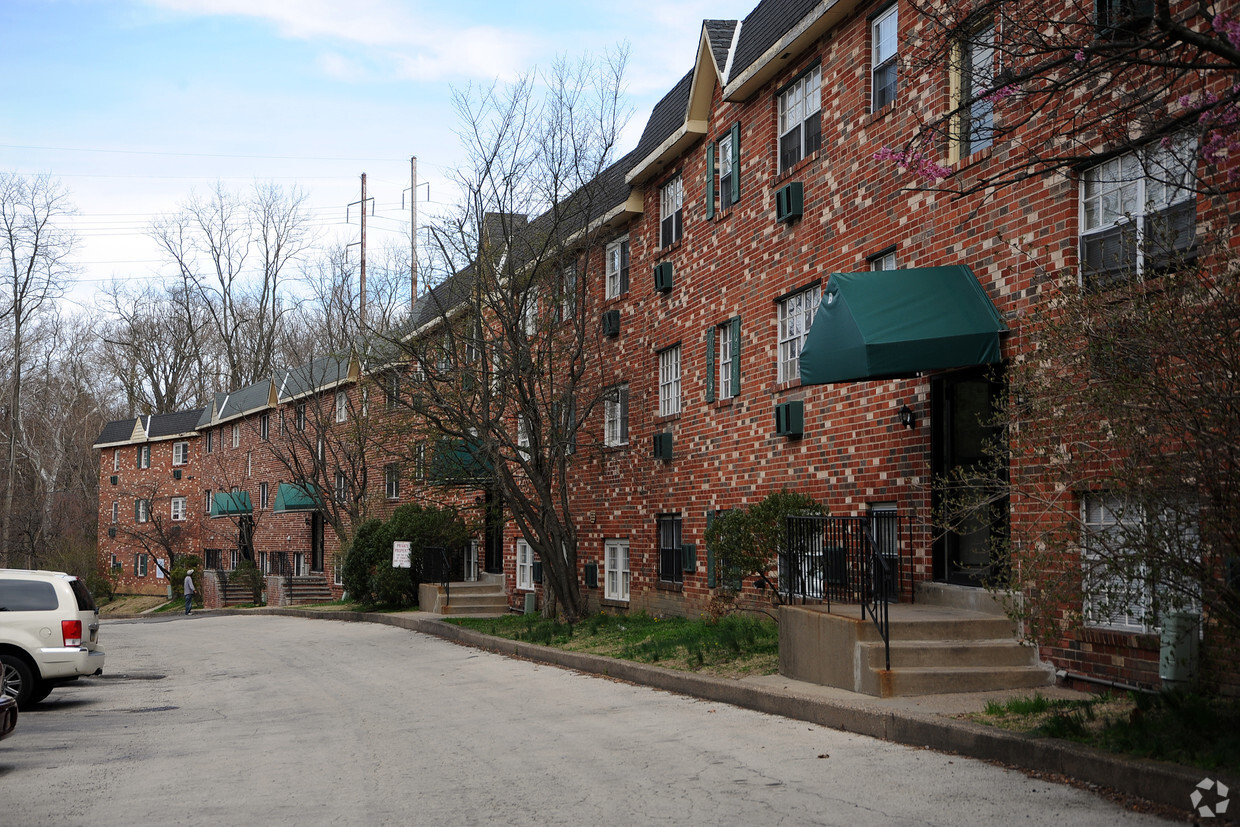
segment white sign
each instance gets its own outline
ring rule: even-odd
[[[398,568],[411,568],[411,541],[394,541],[393,546],[392,566]]]

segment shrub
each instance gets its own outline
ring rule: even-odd
[[[422,577],[422,552],[427,547],[458,548],[469,542],[469,532],[463,520],[454,509],[426,507],[412,504],[397,508],[386,523],[371,519],[359,527],[345,556],[343,572],[344,585],[352,599],[360,603],[375,603],[397,606],[416,605]],[[392,549],[394,541],[408,541],[411,545],[411,569],[395,568],[391,565]]]

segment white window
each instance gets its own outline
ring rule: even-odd
[[[174,443],[173,448],[173,466],[187,465],[188,461],[189,442],[182,441]]]
[[[319,463],[325,462],[325,444],[323,439],[319,438],[316,442],[316,456]]]
[[[264,441],[269,440],[269,414],[265,413],[260,415],[259,422],[260,438]]]
[[[539,296],[537,288],[530,288],[524,295],[524,306],[522,310],[522,326],[526,337],[532,337],[538,332]]]
[[[525,416],[518,414],[516,421],[516,442],[519,449],[520,448],[524,454],[530,446],[530,435],[528,421]]]
[[[1111,495],[1097,494],[1083,497],[1081,502],[1083,527],[1082,550],[1084,613],[1086,625],[1123,628],[1144,631],[1147,627],[1149,610],[1145,567],[1135,564],[1127,577],[1120,575],[1118,565],[1107,565],[1105,561],[1123,554],[1124,530],[1140,523],[1138,516],[1126,510],[1118,498]]]
[[[170,514],[171,520],[177,522],[186,520],[186,498],[182,496],[170,498]]]
[[[306,425],[306,408],[305,403],[300,403],[296,406],[295,413],[295,427],[298,432],[304,432]]]
[[[145,499],[135,499],[135,522],[141,524],[150,521],[150,502]]]
[[[994,120],[995,37],[994,23],[988,23],[975,30],[959,45],[960,69],[959,77],[960,111],[958,119],[959,154],[962,158],[991,146],[993,142]]]
[[[150,468],[151,456],[151,447],[147,445],[137,447],[137,468],[142,469],[146,469]]]
[[[526,541],[519,539],[516,543],[516,589],[529,591],[534,589],[533,565],[534,557],[532,550]]]
[[[120,463],[120,448],[114,449],[113,462],[113,470],[118,472]]]
[[[346,498],[348,490],[348,485],[347,478],[343,471],[337,470],[335,474],[335,491],[337,502],[344,502]]]
[[[414,479],[423,481],[426,477],[426,445],[424,441],[420,441],[414,445]]]
[[[734,171],[739,164],[739,158],[735,157],[737,147],[730,133],[718,142],[719,194],[719,204],[721,210],[725,210],[733,205],[733,191]]]
[[[733,362],[735,350],[733,340],[733,336],[735,328],[731,322],[717,328],[718,344],[718,377],[719,399],[732,398],[736,394],[732,383],[733,371]]]
[[[247,451],[246,458],[246,474],[247,478],[252,477],[252,451]]]
[[[781,172],[790,168],[802,159],[821,147],[821,67],[816,67],[794,82],[781,93],[779,103],[779,152]]]
[[[240,443],[240,424],[235,422],[232,426],[232,430],[231,434],[232,438],[231,442],[233,448],[238,448]]]
[[[894,100],[897,88],[898,40],[898,27],[897,6],[893,6],[873,20],[871,28],[872,52],[872,94],[871,111],[876,112]]]
[[[269,488],[267,482],[261,482],[259,487],[260,501],[260,509],[266,509],[269,504]]]
[[[209,490],[204,491],[204,508],[203,513],[210,516],[212,511],[213,497],[213,493]]]
[[[119,501],[115,501],[112,503],[111,516],[111,523],[115,524],[119,522]]]
[[[680,410],[681,385],[680,360],[680,349],[678,345],[660,352],[659,357],[659,416],[670,416],[679,414]]]
[[[779,309],[779,358],[778,381],[783,382],[791,381],[799,378],[799,355],[812,323],[820,301],[820,288],[816,286],[808,290],[802,291],[782,300]]]
[[[870,271],[880,271],[893,270],[897,269],[897,263],[896,252],[894,250],[878,255],[870,259]]]
[[[1081,505],[1082,533],[1081,549],[1083,612],[1086,625],[1148,632],[1160,623],[1159,616],[1174,611],[1200,611],[1200,591],[1198,586],[1186,578],[1179,565],[1156,566],[1157,578],[1149,564],[1163,555],[1179,561],[1194,561],[1201,545],[1196,510],[1182,505],[1154,512],[1128,505],[1117,495],[1105,492],[1082,496]]]
[[[683,236],[683,203],[684,197],[683,182],[681,176],[677,175],[662,187],[660,191],[660,246],[665,247],[680,240]]]
[[[398,464],[392,463],[385,466],[385,491],[387,499],[398,499],[400,495],[400,470]]]
[[[610,540],[605,543],[605,564],[604,595],[605,599],[621,601],[628,601],[630,597],[630,588],[631,574],[629,564],[629,546],[627,541],[617,540]]]
[[[1195,242],[1196,220],[1195,178],[1196,144],[1192,136],[1182,135],[1137,151],[1124,154],[1085,171],[1081,187],[1081,263],[1086,281],[1109,282],[1108,276],[1125,273],[1136,274],[1168,267],[1179,257],[1190,255]]]
[[[627,384],[621,384],[608,389],[604,403],[605,445],[612,447],[628,444],[629,435],[629,389]]]
[[[369,415],[369,388],[364,386],[361,390],[361,413],[363,418],[367,418]]]
[[[628,292],[629,286],[630,254],[629,238],[625,236],[609,244],[606,249],[606,295],[607,299],[616,298]]]
[[[148,555],[144,553],[135,554],[134,572],[137,577],[146,577],[148,573]]]
[[[230,551],[230,570],[235,570],[239,565],[241,559],[239,550],[234,549]]]
[[[343,566],[337,556],[333,564],[333,583],[337,586],[343,586]]]
[[[340,423],[347,421],[347,394],[343,391],[338,391],[335,397],[335,422]]]
[[[206,443],[205,451],[208,455],[214,452],[214,431],[208,430],[205,435]]]

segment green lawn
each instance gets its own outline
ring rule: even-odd
[[[660,618],[639,613],[625,616],[598,614],[572,625],[534,615],[518,615],[487,619],[454,619],[450,621],[494,636],[622,659],[655,664],[670,668],[728,677],[774,674],[778,667],[778,628],[771,619],[742,615],[729,615],[714,623],[677,617]]]

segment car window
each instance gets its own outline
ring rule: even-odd
[[[54,586],[50,582],[23,580],[0,580],[0,611],[53,611],[59,608]]]
[[[77,600],[78,607],[80,611],[96,611],[96,605],[90,593],[83,580],[74,578],[69,581]]]

